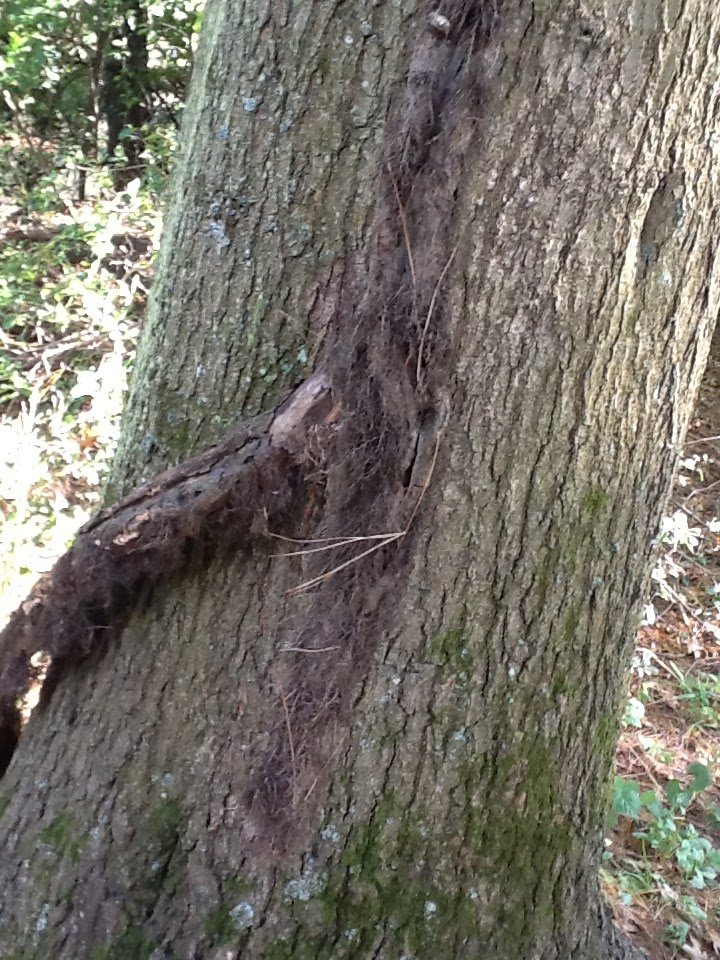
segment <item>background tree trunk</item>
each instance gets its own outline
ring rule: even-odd
[[[62,678],[46,706],[35,713],[2,784],[4,814],[0,823],[3,956],[29,958],[453,958],[593,960],[630,954],[598,906],[597,867],[624,676],[657,528],[718,311],[716,248],[719,12],[713,0],[564,0],[372,4],[366,2],[238,5],[217,0],[208,7],[152,311],[145,330],[110,491],[114,494],[207,446],[241,416],[272,408],[315,369],[331,383],[335,411],[308,441],[291,508],[276,530],[262,525],[234,556],[191,555],[185,576],[149,590],[127,629]],[[303,546],[276,538],[366,537],[403,532],[380,548],[376,539],[289,557]],[[308,591],[293,588],[346,563]]]
[[[148,17],[147,10],[139,0],[124,0],[118,11],[120,22],[111,33],[111,39],[122,44],[122,52],[110,44],[106,47],[102,60],[103,89],[100,106],[107,126],[106,154],[112,170],[115,189],[119,191],[125,188],[132,180],[141,176],[143,171],[142,154],[144,145],[142,127],[151,118],[147,103],[149,71],[147,39]],[[116,150],[121,141],[125,157],[124,164],[116,155]],[[125,138],[121,138],[124,129],[131,131]]]

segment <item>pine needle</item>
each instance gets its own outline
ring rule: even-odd
[[[278,682],[285,717],[288,736],[292,770],[293,782],[293,808],[295,805],[295,799],[297,777],[296,766],[295,751],[289,712],[287,704],[287,700],[282,683]]]
[[[423,353],[426,337],[434,310],[441,285],[452,263],[458,248],[459,240],[455,246],[446,263],[435,286],[426,317],[418,351],[416,371],[416,381],[419,383],[421,373]]]
[[[393,187],[395,194],[405,242],[413,287],[417,287],[414,262],[404,208],[401,199],[397,183],[388,164],[388,171]]]
[[[363,552],[328,571],[286,591],[286,594],[291,595],[302,592],[319,583],[329,578],[338,572],[352,565],[372,553],[405,535],[405,531],[390,535],[381,542],[376,544]]]
[[[303,592],[324,581],[367,556],[407,535],[418,512],[429,487],[436,465],[439,452],[440,440],[440,434],[436,434],[435,448],[431,464],[421,491],[409,520],[404,530],[392,533],[370,535],[363,537],[346,538],[346,543],[375,539],[380,541],[354,557],[321,574],[286,591],[286,595],[293,595]],[[338,547],[343,543],[337,543]]]

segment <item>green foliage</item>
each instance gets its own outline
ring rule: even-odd
[[[629,906],[635,897],[659,892],[664,899],[670,897],[678,920],[667,926],[664,940],[670,946],[680,948],[685,942],[694,922],[708,920],[708,916],[690,893],[679,893],[683,886],[689,891],[720,890],[720,849],[686,817],[693,802],[712,787],[712,777],[706,764],[694,762],[687,766],[689,781],[685,787],[677,780],[669,780],[662,795],[654,790],[643,790],[635,781],[616,776],[610,824],[616,826],[621,816],[633,821],[636,827],[631,836],[640,841],[643,858],[641,863],[627,861],[615,865],[613,879],[618,888],[618,900]],[[669,884],[663,863],[671,863],[678,878],[674,888]],[[607,853],[605,859],[609,865],[613,856]]]
[[[720,679],[718,675],[708,673],[702,676],[683,677],[679,699],[687,705],[692,718],[696,724],[707,728],[720,729]]]
[[[678,780],[672,780],[666,785],[664,797],[659,797],[654,790],[642,791],[636,782],[616,777],[611,816],[611,827],[616,824],[619,816],[625,816],[643,825],[634,835],[666,858],[674,856],[680,869],[692,886],[699,889],[705,886],[706,881],[715,879],[720,863],[720,850],[714,848],[711,842],[700,835],[694,825],[683,823],[683,819],[695,796],[708,789],[712,781],[709,769],[703,764],[695,762],[688,765],[687,772],[692,777],[687,787],[683,787]]]
[[[63,553],[75,531],[95,509],[117,436],[124,391],[152,274],[151,261],[160,227],[161,200],[175,144],[175,124],[150,117],[144,134],[140,176],[123,185],[120,193],[100,154],[83,139],[84,110],[60,114],[41,131],[42,117],[21,91],[42,88],[41,79],[25,73],[37,69],[40,56],[21,59],[19,49],[42,49],[43,64],[64,57],[70,43],[86,65],[93,50],[100,57],[100,39],[60,26],[81,19],[87,29],[112,8],[82,3],[24,7],[13,0],[1,13],[0,61],[8,66],[3,80],[17,109],[0,110],[0,227],[8,241],[0,245],[0,604],[0,617],[21,601],[38,575],[48,569],[48,559]],[[179,2],[162,8],[147,7],[150,51],[159,68],[177,49],[177,42],[164,39],[155,27],[172,15]],[[82,171],[87,199],[79,203],[76,188]],[[178,55],[173,71],[182,63],[186,80],[190,53],[184,58]],[[43,82],[63,82],[48,75]]]
[[[113,128],[111,139],[115,141],[118,122],[126,139],[141,133],[123,122],[129,117],[141,117],[149,132],[176,124],[192,62],[193,46],[200,20],[201,0],[166,0],[162,4],[148,0],[101,0],[97,4],[78,0],[49,0],[28,4],[18,0],[7,0],[0,14],[0,67],[3,73],[4,101],[0,114],[0,122],[23,136],[29,153],[21,165],[33,177],[41,168],[48,172],[57,161],[68,167],[93,161],[102,155],[101,138]]]
[[[683,456],[677,481],[675,513],[663,519],[657,542],[659,549],[652,577],[654,593],[645,609],[632,669],[631,694],[622,719],[624,731],[618,755],[618,768],[642,779],[642,785],[625,777],[615,780],[612,839],[608,839],[603,876],[606,893],[641,926],[664,927],[664,945],[657,943],[653,955],[666,958],[672,953],[711,951],[720,918],[720,844],[718,840],[718,784],[712,782],[711,771],[719,756],[716,730],[720,729],[720,685],[716,671],[716,646],[720,636],[720,522],[717,518],[717,501],[706,493],[717,486],[720,463],[715,448],[705,445],[702,452]],[[718,412],[716,380],[708,380],[701,405]],[[716,421],[709,430],[703,421],[703,433],[716,434]],[[676,771],[685,769],[688,775],[678,780]]]
[[[0,248],[0,446],[0,588],[3,610],[9,611],[23,597],[38,574],[46,568],[40,554],[62,553],[76,528],[86,519],[101,494],[98,488],[113,451],[127,375],[145,296],[152,241],[147,240],[145,257],[127,263],[128,280],[113,275],[106,264],[115,254],[114,237],[153,235],[159,222],[148,193],[139,190],[133,198],[124,199],[122,213],[109,193],[95,203],[74,211],[75,223],[67,213],[53,213],[27,227],[24,220],[15,221],[21,234],[41,233],[41,240],[24,239]]]
[[[664,942],[672,947],[681,948],[685,945],[690,928],[690,924],[684,921],[680,921],[673,924],[669,924],[666,928],[663,938]]]

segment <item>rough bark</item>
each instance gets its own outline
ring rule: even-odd
[[[719,307],[715,212],[720,14],[711,0],[573,0],[367,4],[236,5],[217,1],[208,9],[153,309],[144,335],[111,489],[116,494],[207,447],[240,416],[271,410],[315,370],[338,412],[305,438],[301,481],[278,529],[255,526],[237,556],[197,557],[140,597],[124,632],[60,677],[46,705],[32,717],[2,784],[6,810],[0,823],[3,948],[22,957],[456,958],[605,960],[631,955],[597,900],[597,868],[619,701],[651,549]]]

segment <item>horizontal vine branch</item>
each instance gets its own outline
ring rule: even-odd
[[[41,652],[50,656],[54,675],[63,665],[89,655],[102,635],[125,625],[139,591],[182,568],[187,560],[190,546],[200,544],[213,550],[248,548],[254,535],[264,535],[268,522],[280,523],[302,496],[307,445],[311,433],[334,428],[339,415],[331,391],[321,373],[316,373],[274,411],[252,419],[227,434],[217,445],[144,483],[110,508],[101,511],[82,528],[72,546],[39,581],[0,633],[0,775],[8,765],[19,736],[21,721],[18,703],[38,675],[31,658]]]

